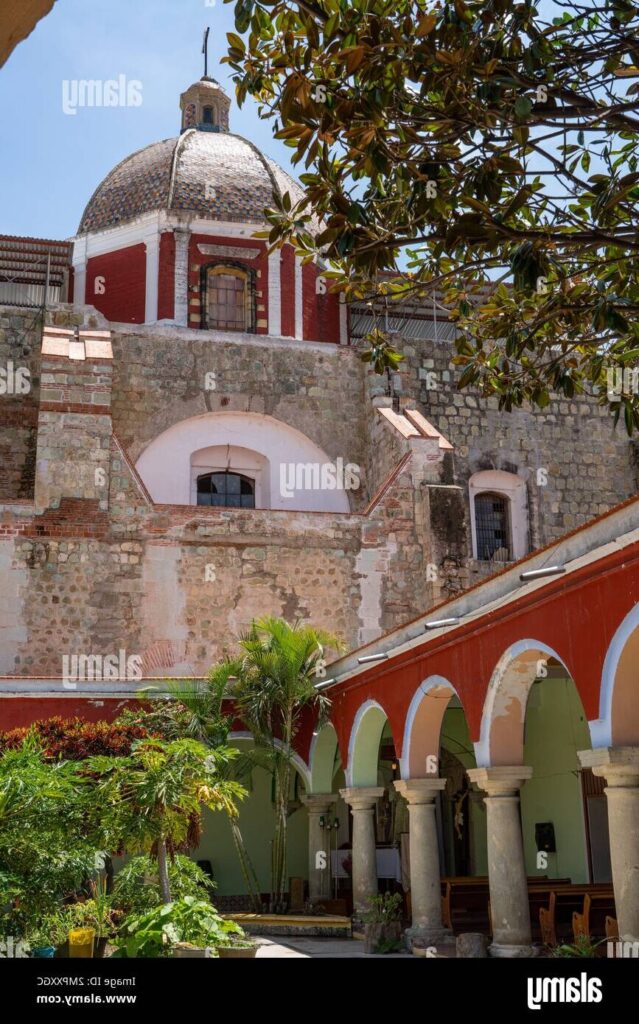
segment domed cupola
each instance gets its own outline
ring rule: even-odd
[[[225,332],[264,334],[337,343],[346,340],[346,315],[334,294],[329,294],[316,263],[304,266],[290,244],[271,254],[263,231],[269,226],[264,211],[287,192],[295,203],[305,194],[298,183],[248,139],[229,131],[230,98],[220,84],[205,69],[205,74],[180,95],[181,124],[178,136],[150,144],[121,160],[96,188],[82,215],[73,250],[73,292],[76,303],[93,305],[111,322],[159,324]]]
[[[182,114],[181,132],[194,128],[201,131],[216,132],[229,132],[229,117],[230,99],[216,80],[208,76],[204,76],[200,80],[189,87],[180,97],[180,107]]]

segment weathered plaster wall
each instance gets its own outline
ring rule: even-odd
[[[33,362],[35,379],[42,369],[43,393],[28,395],[30,413],[7,420],[0,441],[14,457],[7,464],[0,510],[3,592],[13,596],[0,604],[0,664],[20,675],[60,675],[62,653],[142,654],[145,674],[202,674],[253,616],[267,613],[305,619],[341,634],[352,648],[404,622],[471,582],[476,565],[469,564],[467,477],[488,460],[523,474],[541,451],[549,466],[548,482],[541,496],[527,483],[536,537],[560,534],[576,520],[617,502],[635,487],[631,445],[584,399],[573,412],[499,414],[488,401],[480,410],[473,395],[457,395],[441,370],[441,390],[419,389],[420,372],[436,354],[440,368],[448,363],[450,348],[408,350],[408,376],[417,395],[412,400],[458,448],[442,453],[436,440],[403,436],[387,419],[370,394],[384,385],[345,347],[171,328],[118,325],[112,329],[113,361],[77,362],[52,357],[40,368],[38,327],[31,311],[2,310],[0,341]],[[333,461],[339,458],[361,467],[362,488],[350,493],[351,512],[204,509],[173,504],[153,505],[131,468],[161,433],[189,418],[219,412],[265,415],[304,435]],[[105,327],[95,310],[62,307],[46,314],[57,326]],[[32,424],[39,413],[37,488]],[[534,510],[559,509],[547,519]],[[31,431],[30,450],[24,441],[25,424]],[[182,469],[167,460],[167,475]]]

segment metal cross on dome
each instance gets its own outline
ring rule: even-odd
[[[210,30],[210,26],[205,29],[204,35],[202,51],[204,55],[204,78],[208,78],[208,42]]]

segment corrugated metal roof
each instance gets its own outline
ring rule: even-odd
[[[49,287],[48,300],[54,302],[61,300],[71,262],[72,243],[67,241],[7,236],[0,236],[0,299],[9,305],[40,306],[44,304],[47,282]]]
[[[351,306],[350,313],[351,335],[354,340],[365,336],[382,323],[388,332],[400,334],[404,338],[412,340],[453,341],[457,335],[454,325],[438,314],[437,318],[425,315],[426,312],[408,311],[400,315],[374,316],[367,307]]]

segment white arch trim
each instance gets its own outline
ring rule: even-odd
[[[348,752],[348,762],[345,772],[346,787],[353,787],[353,758],[357,736],[362,720],[368,711],[375,708],[381,711],[387,719],[388,716],[382,706],[376,700],[370,699],[363,703],[358,710],[355,716],[349,739]]]
[[[599,713],[599,718],[589,722],[591,740],[593,748],[612,746],[612,711],[615,681],[619,662],[625,646],[631,635],[639,626],[639,605],[635,605],[622,621],[615,633],[609,645],[603,664],[600,690]]]
[[[437,674],[429,677],[420,684],[412,699],[408,710],[405,724],[400,765],[401,778],[405,780],[409,779],[410,763],[410,747],[413,725],[419,708],[425,695],[430,691],[438,687],[446,687],[451,691],[451,695],[459,696],[456,689],[448,679]]]
[[[339,746],[337,732],[332,721],[326,721],[321,729],[313,733],[309,750],[309,770],[311,781],[312,782],[313,778],[316,747],[320,736],[325,730],[329,729],[333,732],[337,746]]]
[[[252,453],[264,462],[262,490],[269,498],[269,509],[348,513],[350,509],[346,475],[337,473],[337,466],[319,446],[299,430],[272,416],[246,411],[219,411],[189,417],[173,424],[149,442],[138,458],[136,468],[154,502],[168,504],[188,505],[192,503],[192,458],[203,451],[227,447]],[[335,469],[333,475],[321,469],[329,466]]]
[[[498,493],[508,500],[509,527],[511,548],[511,560],[515,561],[525,556],[529,549],[529,533],[526,483],[523,477],[501,470],[483,470],[473,474],[468,481],[473,558],[481,559],[481,554],[478,549],[475,503],[475,498],[485,492]]]
[[[310,772],[309,768],[300,756],[294,751],[292,754],[291,760],[301,776],[304,782],[307,792],[310,792],[311,784]],[[245,740],[253,742],[253,734],[249,731],[234,731],[229,734],[229,740]],[[275,745],[280,749],[285,750],[285,745],[279,740],[275,739]]]
[[[477,767],[490,767],[491,763],[490,742],[490,735],[494,717],[496,700],[499,694],[504,675],[511,663],[520,655],[528,651],[539,651],[558,660],[566,669],[567,674],[571,676],[563,660],[555,650],[545,643],[531,639],[524,639],[513,644],[503,653],[492,674],[486,695],[482,716],[479,741],[474,743],[476,761]]]

